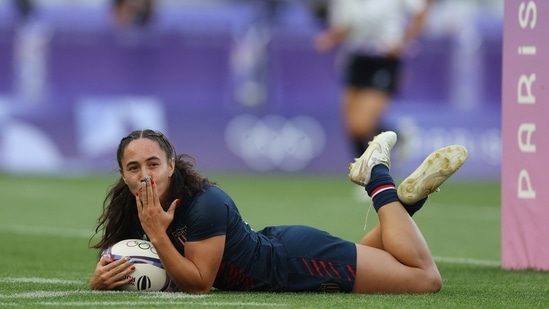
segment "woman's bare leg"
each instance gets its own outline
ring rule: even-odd
[[[383,241],[382,242],[381,231],[381,227],[379,223],[366,234],[365,234],[359,243],[361,245],[372,247],[384,250]]]
[[[452,145],[435,150],[431,153],[414,172],[407,177],[398,187],[397,192],[399,199],[409,214],[411,216],[422,207],[426,200],[428,195],[437,191],[442,184],[462,166],[467,158],[467,151],[462,145]],[[359,244],[380,249],[384,249],[383,242],[381,236],[381,227],[379,223],[360,240]]]
[[[392,132],[384,132],[376,137],[366,152],[350,166],[351,170],[349,175],[352,181],[365,187],[371,196],[380,221],[378,225],[363,238],[361,244],[357,244],[357,275],[353,291],[357,293],[372,293],[376,292],[395,293],[416,293],[437,292],[442,286],[442,279],[425,240],[417,226],[411,217],[411,213],[400,203],[392,178],[388,173],[390,150],[396,142],[396,134]],[[446,156],[442,156],[437,153],[428,163],[427,169],[422,165],[412,174],[415,178],[407,182],[408,187],[413,184],[414,190],[437,184],[432,181],[433,177],[425,177],[426,172],[431,172],[436,169],[435,175],[439,185],[458,169],[465,160],[467,155],[462,146],[446,150]],[[427,193],[417,190],[416,202],[426,197]],[[417,170],[422,170],[422,177],[418,177]],[[408,202],[412,200],[408,194]],[[422,181],[427,179],[431,181]]]
[[[357,293],[425,293],[438,291],[442,286],[442,279],[425,240],[423,236],[412,219],[399,202],[392,202],[381,207],[378,213],[380,220],[379,228],[384,249],[375,248],[357,244],[357,274],[353,291]]]

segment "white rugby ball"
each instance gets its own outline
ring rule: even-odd
[[[135,271],[128,275],[132,279],[130,283],[119,287],[120,290],[133,291],[177,291],[178,287],[171,279],[166,272],[154,247],[149,241],[138,239],[126,239],[117,243],[103,251],[102,254],[116,260],[127,257],[131,258],[134,261]]]

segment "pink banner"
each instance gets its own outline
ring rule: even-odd
[[[549,165],[549,122],[547,118],[549,114],[549,34],[549,0],[506,0],[504,16],[502,111],[502,137],[503,141],[502,162],[502,267],[506,269],[524,269],[549,270],[549,191],[548,187]]]

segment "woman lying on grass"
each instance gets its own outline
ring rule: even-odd
[[[182,292],[207,294],[213,287],[222,290],[295,292],[310,291],[335,291],[355,293],[428,293],[440,291],[442,279],[423,236],[411,216],[422,207],[428,195],[460,168],[467,158],[467,151],[463,146],[453,145],[434,151],[397,189],[389,173],[391,149],[398,139],[394,132],[385,132],[375,137],[363,155],[350,165],[349,179],[365,188],[379,217],[379,224],[366,234],[358,244],[335,237],[323,231],[307,226],[272,226],[256,232],[244,221],[231,197],[213,182],[199,174],[195,169],[190,156],[176,154],[174,147],[164,134],[153,130],[133,131],[121,140],[117,153],[117,159],[121,177],[109,192],[96,231],[103,236],[93,247],[101,251],[124,239],[141,238],[150,240],[156,249],[166,271]],[[97,290],[111,290],[130,282],[129,276],[135,269],[129,259],[112,260],[104,256],[99,259],[89,286]]]

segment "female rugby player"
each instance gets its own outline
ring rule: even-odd
[[[181,291],[191,293],[207,293],[212,289],[244,291],[334,291],[358,293],[428,293],[440,291],[442,279],[424,238],[412,218],[413,213],[420,209],[430,193],[434,191],[463,164],[467,157],[467,150],[458,144],[435,150],[397,189],[389,173],[391,149],[398,139],[394,132],[384,132],[375,137],[363,155],[350,165],[350,180],[366,188],[379,218],[379,223],[356,244],[308,226],[274,226],[255,231],[244,221],[231,197],[217,185],[197,172],[190,156],[177,154],[172,144],[163,133],[151,130],[133,131],[121,140],[117,153],[120,178],[107,194],[96,231],[103,236],[93,247],[101,251],[123,239],[141,238],[150,240],[156,249],[165,269]],[[130,261],[125,259],[113,260],[103,256],[98,262],[90,282],[90,288],[98,290],[111,290],[129,282],[128,275],[135,270]]]

